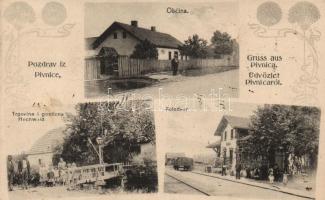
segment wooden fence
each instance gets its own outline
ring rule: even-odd
[[[150,59],[146,60],[142,59],[133,59],[126,56],[119,56],[118,61],[118,77],[136,77],[151,73],[167,71],[171,71],[171,60],[156,60]],[[206,69],[206,70],[219,68],[224,67],[231,67],[239,65],[230,57],[226,57],[222,59],[198,59],[184,60],[180,60],[179,65],[179,69],[180,71],[192,69]],[[96,80],[101,78],[100,62],[98,58],[94,57],[85,59],[85,80]]]
[[[95,80],[100,79],[101,70],[100,69],[100,60],[98,58],[94,57],[90,57],[85,59],[85,66],[84,79],[87,80]]]
[[[118,73],[119,77],[134,77],[144,75],[148,73],[160,72],[165,71],[171,71],[171,60],[149,60],[133,59],[126,56],[120,56],[118,59]],[[238,66],[232,58],[233,57],[226,57],[222,59],[198,59],[184,60],[180,60],[178,69],[181,71],[183,70],[196,69],[209,69],[221,67],[227,67]]]

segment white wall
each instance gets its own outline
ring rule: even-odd
[[[140,41],[128,33],[126,31],[126,38],[123,38],[123,34],[124,30],[120,29],[118,29],[113,32],[94,50],[87,51],[87,56],[97,55],[101,48],[104,47],[111,47],[115,48],[119,55],[125,55],[130,56],[133,52],[135,47],[139,42]],[[177,51],[180,59],[180,52],[178,49],[166,48],[157,48],[158,52],[158,59],[161,60],[169,60],[169,52],[171,52],[171,57],[172,59]],[[117,39],[114,39],[114,32],[117,33]]]
[[[170,60],[174,58],[175,52],[178,52],[178,56],[180,60],[180,51],[178,49],[164,48],[157,48],[158,52],[158,60],[169,60],[169,51],[171,54],[171,58]]]
[[[123,38],[123,34],[124,30],[120,29],[117,29],[109,35],[108,36],[96,49],[97,53],[98,55],[98,53],[102,47],[113,47],[117,51],[119,55],[128,55],[128,56],[132,54],[134,50],[134,48],[138,42],[138,40],[130,34],[126,33],[126,38]],[[114,32],[118,33],[117,34],[117,39],[114,39]]]
[[[237,144],[236,133],[236,129],[234,129],[228,124],[227,125],[227,126],[222,133],[221,138],[221,151],[220,155],[222,159],[223,157],[223,153],[225,148],[226,150],[226,157],[229,158],[230,156],[230,149],[233,149],[233,155],[232,166],[231,170],[235,170],[236,160],[236,150]],[[232,140],[231,138],[231,131],[232,129],[234,130],[233,134],[234,136]],[[225,136],[225,134],[227,135],[226,140],[224,140]]]
[[[38,166],[39,160],[40,159],[42,159],[42,162],[46,164],[48,166],[53,163],[52,162],[53,153],[45,153],[43,154],[38,154],[28,155],[28,159],[30,163],[31,166],[36,165],[34,166]]]

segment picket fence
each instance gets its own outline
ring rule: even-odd
[[[146,60],[138,59],[133,59],[126,56],[120,56],[118,60],[119,77],[135,77],[143,75],[150,73],[166,71],[171,71],[171,60],[156,60],[150,59]],[[202,59],[180,60],[179,63],[179,71],[185,70],[194,69],[205,69],[221,67],[230,67],[239,65],[233,61],[231,57],[226,57],[222,59]]]
[[[140,59],[133,59],[126,56],[119,56],[118,61],[118,76],[126,78],[129,77],[137,77],[145,75],[149,73],[161,72],[166,71],[171,71],[171,61],[169,60]],[[225,57],[221,59],[201,59],[179,60],[179,71],[185,70],[194,69],[209,69],[221,67],[229,67],[238,66],[238,63],[231,58],[233,57]],[[85,80],[91,80],[100,79],[100,63],[97,57],[92,57],[90,58],[86,58],[85,62]]]
[[[85,59],[85,64],[84,79],[87,80],[95,80],[100,79],[100,72],[101,74],[100,67],[100,60],[98,58],[94,57],[89,57]]]

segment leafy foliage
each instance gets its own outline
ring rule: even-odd
[[[287,163],[288,156],[291,154],[300,157],[308,154],[313,161],[315,167],[318,150],[319,130],[320,116],[320,109],[313,107],[285,106],[286,105],[266,105],[263,107],[259,107],[251,119],[251,126],[250,137],[242,143],[242,151],[255,159],[266,160],[271,167],[274,163],[276,152],[283,152]]]
[[[139,153],[141,143],[155,143],[155,130],[152,111],[148,110],[146,105],[142,102],[133,101],[129,103],[113,102],[107,102],[99,103],[99,102],[79,104],[76,107],[77,115],[71,115],[67,120],[68,123],[66,131],[68,132],[68,136],[62,146],[57,149],[58,154],[57,158],[61,156],[66,162],[74,162],[80,165],[99,163],[98,155],[88,140],[90,139],[97,149],[97,145],[96,138],[100,136],[103,140],[104,149],[104,162],[110,163],[115,162],[128,162],[135,155]]]
[[[217,57],[221,57],[223,55],[228,55],[232,53],[233,51],[233,41],[228,33],[224,32],[222,34],[219,30],[215,31],[211,39],[211,43],[212,43],[214,47],[214,51]]]
[[[207,41],[201,38],[196,34],[184,41],[184,45],[180,47],[181,51],[181,54],[184,55],[190,56],[192,58],[206,58],[207,56]]]
[[[139,43],[135,46],[135,49],[130,57],[132,58],[143,59],[158,59],[158,51],[155,45],[148,40],[147,39]]]

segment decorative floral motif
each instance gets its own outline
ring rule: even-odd
[[[306,1],[302,1],[297,3],[293,6],[290,8],[289,13],[288,21],[291,23],[297,23],[300,27],[301,29],[305,31],[305,30],[309,29],[312,24],[319,20],[320,16],[320,14],[319,10],[315,5],[311,3]]]
[[[268,27],[272,26],[276,24],[281,20],[282,16],[282,11],[280,7],[277,3],[270,1],[269,1],[260,5],[257,9],[257,20],[262,24]]]
[[[35,14],[34,10],[28,3],[24,2],[14,2],[5,9],[4,13],[4,17],[8,22],[9,23],[18,30],[19,30],[31,23],[33,23],[35,20]]]
[[[48,2],[44,7],[42,11],[42,18],[45,23],[52,26],[56,26],[64,22],[67,16],[66,8],[61,3],[55,2]]]
[[[270,30],[258,24],[249,24],[250,28],[254,30],[254,34],[258,37],[263,38],[284,38],[291,34],[304,42],[303,48],[304,54],[303,62],[301,66],[301,69],[303,73],[294,83],[292,90],[296,95],[293,100],[295,103],[310,104],[317,104],[317,93],[318,95],[317,84],[319,83],[318,74],[318,66],[319,68],[317,51],[314,43],[320,39],[321,33],[317,30],[311,28],[312,24],[318,21],[320,17],[319,9],[312,3],[305,1],[301,1],[292,6],[289,10],[288,19],[289,23],[298,24],[302,31],[291,28],[280,28],[271,30],[273,34],[270,34]],[[263,25],[268,27],[276,24],[281,19],[282,13],[278,4],[271,2],[267,2],[260,5],[257,9],[257,20]]]
[[[28,100],[27,94],[28,82],[22,72],[23,67],[19,66],[20,52],[20,46],[21,40],[27,36],[34,35],[37,37],[58,38],[66,37],[70,35],[71,31],[75,24],[71,23],[63,24],[67,17],[66,8],[61,3],[53,2],[47,3],[42,10],[42,18],[45,24],[52,26],[57,26],[52,28],[35,27],[34,23],[36,19],[35,11],[27,2],[19,1],[10,4],[4,11],[3,17],[8,22],[9,26],[2,32],[3,38],[6,38],[5,42],[6,46],[4,60],[4,90],[10,102],[11,105],[15,105],[21,102]]]

